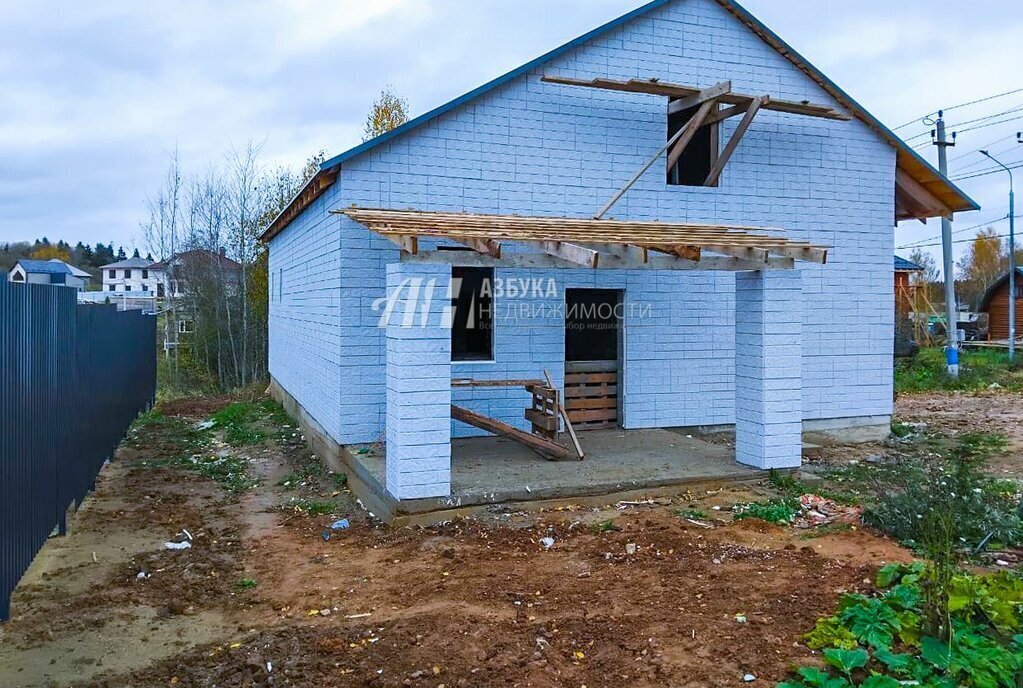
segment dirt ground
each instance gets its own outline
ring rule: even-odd
[[[178,468],[154,467],[142,435],[102,472],[96,491],[76,516],[70,536],[49,541],[15,595],[13,620],[0,627],[0,686],[576,686],[714,686],[747,684],[769,686],[782,679],[794,662],[814,661],[801,639],[818,617],[832,612],[842,592],[870,590],[875,569],[885,562],[909,560],[909,553],[883,537],[859,529],[822,533],[730,518],[730,505],[770,494],[770,488],[729,488],[636,506],[570,507],[539,513],[494,513],[431,527],[391,528],[373,520],[328,475],[289,480],[311,458],[297,430],[259,446],[213,448],[242,457],[261,484],[239,495],[226,492],[215,482]],[[1023,399],[1006,395],[957,398],[931,396],[900,399],[898,409],[908,420],[961,425],[964,413],[972,426],[1009,433],[1017,444],[1004,465],[1011,468],[1023,449]],[[196,424],[229,400],[182,402],[164,409]],[[279,506],[300,500],[333,500],[332,514],[312,515]],[[329,525],[341,515],[351,519],[350,529],[331,531]],[[166,550],[163,542],[185,542],[190,534],[190,549]],[[702,510],[702,516],[688,521],[679,510]]]

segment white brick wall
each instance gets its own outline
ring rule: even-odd
[[[581,77],[649,77],[704,86],[731,79],[735,91],[830,104],[829,96],[712,0],[679,0],[636,19],[467,104],[345,163],[339,181],[271,244],[271,269],[285,268],[285,299],[271,303],[271,372],[340,442],[375,441],[384,430],[386,406],[385,341],[371,304],[384,294],[387,264],[397,260],[393,245],[327,210],[351,206],[588,217],[666,140],[665,99],[541,83],[542,73]],[[806,419],[885,415],[891,413],[891,371],[894,150],[858,121],[839,122],[761,111],[730,162],[717,188],[667,186],[658,164],[613,208],[612,217],[753,225],[781,228],[785,235],[832,246],[827,266],[803,265],[802,415]],[[559,302],[567,285],[626,289],[626,302],[652,305],[653,317],[626,322],[625,418],[628,427],[734,423],[735,277],[730,273],[559,270],[546,273],[499,269],[499,276],[553,276],[558,280]],[[533,377],[548,367],[559,381],[563,373],[563,322],[551,317],[530,323],[497,323],[495,363],[452,365],[456,376]],[[523,427],[524,394],[514,390],[456,391],[455,401]],[[722,141],[730,135],[734,121],[724,126]]]

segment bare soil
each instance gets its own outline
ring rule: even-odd
[[[887,539],[861,529],[821,533],[729,518],[730,505],[770,494],[769,488],[730,488],[620,509],[563,508],[539,513],[502,513],[430,527],[392,528],[370,519],[327,475],[313,475],[287,487],[280,483],[308,464],[309,455],[297,434],[294,441],[228,449],[243,457],[262,484],[240,495],[229,494],[214,482],[180,469],[152,466],[161,439],[140,437],[102,472],[96,491],[76,517],[71,535],[48,542],[16,594],[13,620],[0,628],[0,686],[576,686],[738,686],[749,673],[764,687],[784,678],[793,663],[815,660],[801,638],[819,616],[832,613],[842,592],[871,590],[874,571],[885,562],[909,560],[910,554]],[[1023,399],[1006,395],[953,398],[930,396],[899,399],[899,414],[929,423],[999,428],[1019,441]],[[164,409],[195,423],[227,402],[185,401]],[[293,499],[335,501],[334,513],[312,516],[278,506]],[[166,550],[163,542],[186,540],[185,529],[192,537],[190,550]],[[697,525],[676,514],[685,508],[705,511]],[[352,520],[349,530],[330,531],[329,524],[342,515]],[[1021,443],[1004,460],[1018,466]]]

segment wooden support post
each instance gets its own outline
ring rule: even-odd
[[[495,240],[483,238],[462,237],[455,240],[459,243],[470,248],[481,254],[489,256],[498,259],[501,257],[501,243]]]
[[[667,253],[686,260],[695,261],[700,261],[701,257],[701,248],[698,246],[684,245],[660,245],[656,246],[650,246],[649,248],[663,253]]]
[[[543,241],[538,243],[544,252],[550,255],[581,266],[590,268],[594,268],[598,267],[599,255],[597,251],[574,244],[566,242],[556,241]]]
[[[725,166],[737,147],[741,139],[751,124],[755,116],[765,101],[765,97],[759,97],[753,99],[733,134],[710,171],[705,181],[705,186],[712,186],[716,184]]]
[[[768,258],[768,250],[762,248],[752,247],[718,246],[716,245],[702,245],[701,248],[712,252],[734,257],[740,259],[761,262],[766,262]]]

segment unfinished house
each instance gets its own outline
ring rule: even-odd
[[[451,506],[593,494],[754,475],[761,469],[799,467],[803,431],[847,432],[864,436],[887,433],[892,408],[893,226],[897,222],[977,209],[977,205],[787,44],[732,0],[656,0],[391,131],[328,160],[263,235],[270,249],[270,368],[275,393],[301,417],[323,452],[342,457],[355,490],[383,516]],[[698,430],[734,430],[735,444],[701,440]]]

